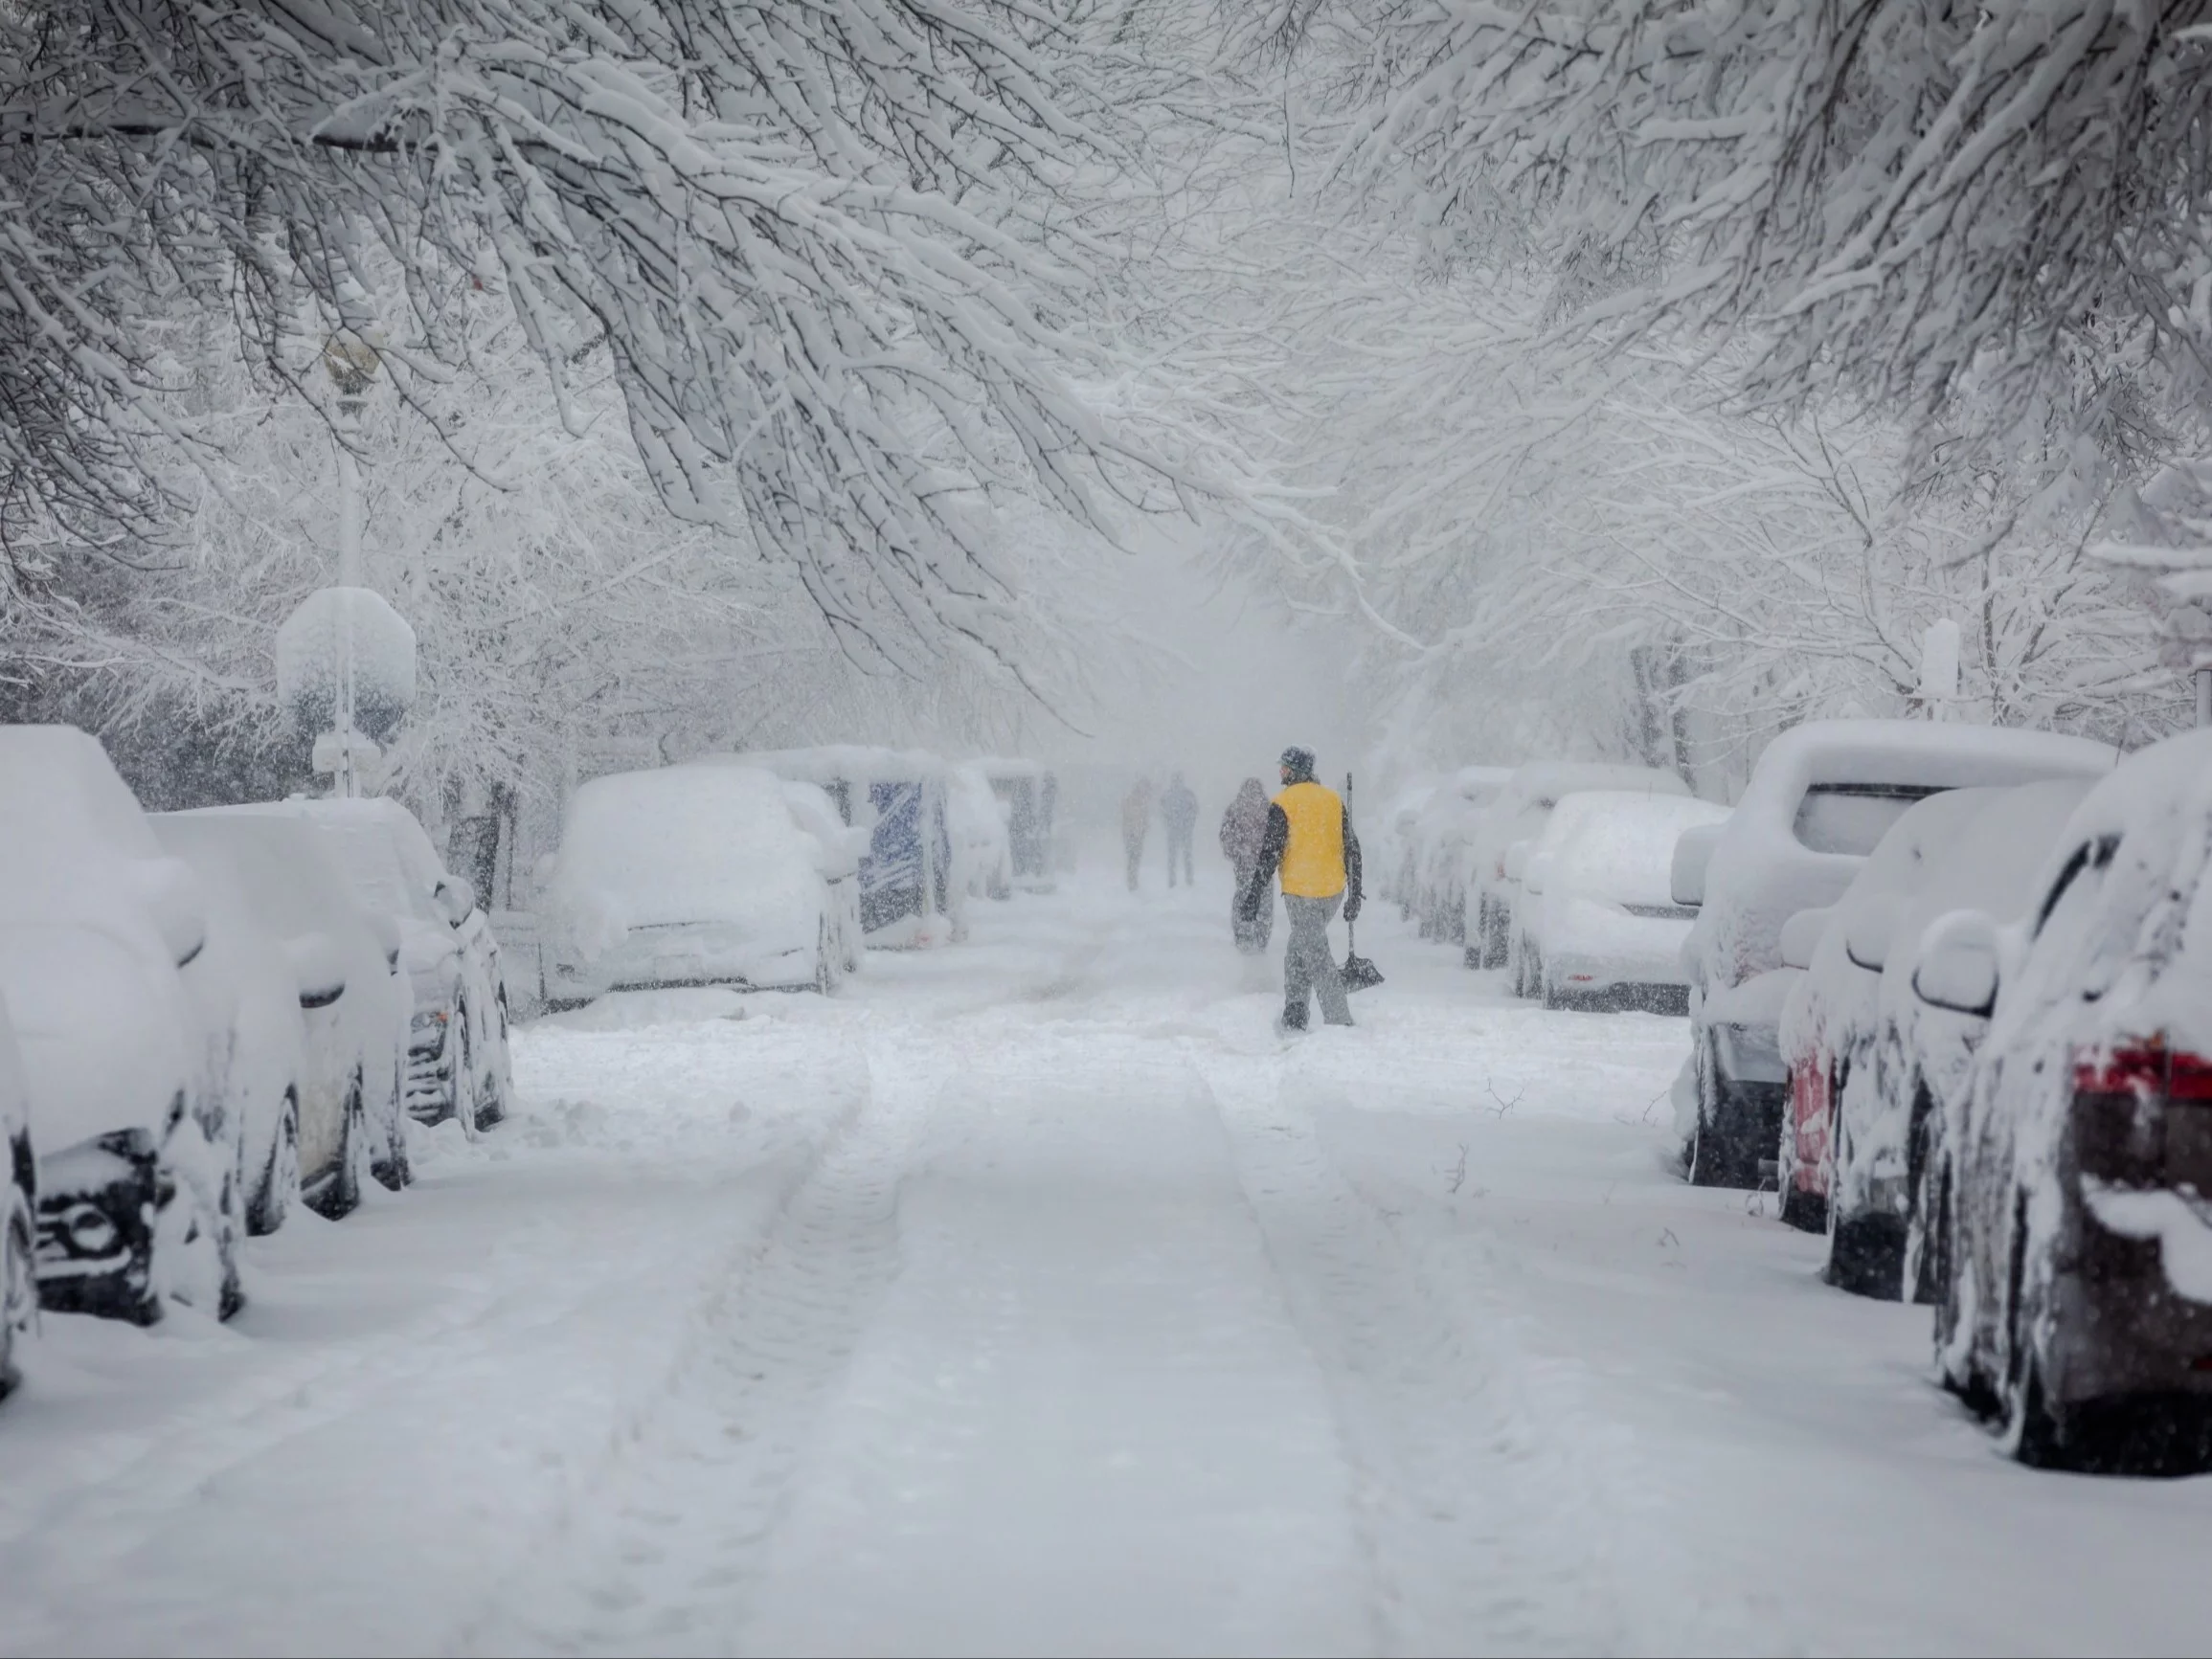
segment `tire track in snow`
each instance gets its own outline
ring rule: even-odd
[[[1575,1406],[1573,1380],[1521,1351],[1495,1301],[1428,1273],[1388,1216],[1375,1208],[1327,1156],[1299,1086],[1285,1087],[1286,1061],[1244,1056],[1198,1061],[1228,1133],[1249,1202],[1308,1340],[1339,1392],[1342,1430],[1362,1476],[1362,1516],[1388,1651],[1617,1653],[1751,1648],[1744,1635],[1694,1615],[1663,1539],[1628,1534],[1640,1503],[1630,1489],[1621,1431]]]
[[[833,1392],[874,1309],[900,1267],[897,1199],[911,1147],[942,1085],[912,1061],[871,1044],[866,1095],[834,1125],[768,1223],[720,1274],[650,1411],[626,1427],[594,1480],[532,1552],[538,1564],[497,1587],[452,1645],[461,1651],[721,1653],[733,1650],[765,1548],[782,1519],[824,1401]]]

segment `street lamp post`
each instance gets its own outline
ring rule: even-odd
[[[342,328],[326,343],[322,361],[337,391],[335,443],[339,488],[338,586],[353,591],[365,587],[362,565],[363,488],[355,448],[367,392],[380,367],[380,356],[372,342],[350,328]],[[338,697],[334,738],[327,756],[333,763],[333,794],[340,798],[352,798],[359,794],[358,769],[362,737],[357,729],[356,664],[351,627],[340,627],[334,636],[338,660],[333,665]]]

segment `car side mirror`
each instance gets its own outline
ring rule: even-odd
[[[198,881],[182,860],[165,857],[138,862],[132,867],[132,885],[141,903],[146,907],[172,961],[180,968],[192,962],[205,947],[207,935],[207,911]]]
[[[1855,907],[1846,924],[1843,942],[1847,959],[1862,970],[1879,973],[1884,969],[1897,922],[1900,905],[1894,896],[1884,896]]]
[[[435,890],[435,895],[451,926],[458,928],[477,909],[478,902],[473,885],[464,878],[448,874],[440,881]]]
[[[285,951],[297,984],[300,1006],[306,1009],[318,1009],[334,1003],[346,990],[345,965],[336,945],[327,933],[318,931],[297,936],[286,943]]]
[[[1833,906],[1797,911],[1783,925],[1778,942],[1782,965],[1787,968],[1807,969],[1833,914]]]
[[[365,912],[379,948],[383,952],[389,969],[397,973],[403,938],[396,921],[390,913],[379,908]]]
[[[1707,870],[1722,825],[1711,824],[1696,826],[1682,833],[1675,845],[1670,866],[1670,895],[1675,905],[1693,908],[1702,907],[1704,901]]]
[[[1995,1006],[2000,975],[1996,927],[1990,916],[1975,910],[1959,910],[1941,916],[1923,932],[1912,980],[1915,996],[1931,1006],[1976,1019],[1988,1019]]]

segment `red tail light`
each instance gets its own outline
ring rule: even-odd
[[[2212,1103],[2212,1061],[2187,1051],[2170,1050],[2160,1039],[2104,1049],[2077,1049],[2073,1068],[2073,1084],[2077,1094],[2154,1096],[2175,1102]]]

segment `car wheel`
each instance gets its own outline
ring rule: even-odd
[[[487,1057],[480,1081],[475,1121],[480,1132],[491,1129],[508,1117],[511,1080],[508,1065],[508,1020],[504,990],[496,999],[495,1051]]]
[[[370,1127],[366,1119],[363,1072],[356,1067],[344,1104],[338,1154],[332,1172],[317,1183],[316,1189],[305,1197],[305,1205],[330,1221],[342,1219],[359,1206],[368,1176]]]
[[[817,994],[826,997],[834,990],[836,982],[833,974],[826,920],[818,921],[818,938],[816,963],[812,988]]]
[[[234,1190],[226,1179],[223,1190],[211,1196],[190,1174],[178,1171],[173,1164],[156,1171],[156,1203],[148,1278],[149,1290],[159,1303],[172,1302],[203,1312],[218,1319],[230,1317],[244,1302],[237,1269],[235,1235],[225,1204]],[[158,1305],[147,1310],[147,1323],[162,1316]],[[197,1132],[184,1127],[174,1133]]]
[[[19,1190],[10,1183],[5,1229],[0,1229],[0,1399],[12,1389],[19,1379],[14,1346],[18,1333],[29,1329],[36,1314],[37,1291],[34,1274],[35,1228]]]
[[[451,1028],[454,1044],[452,1092],[450,1098],[450,1115],[472,1135],[483,1127],[481,1092],[474,1067],[474,1050],[469,1038],[466,1009],[457,1006]]]
[[[255,1186],[247,1206],[246,1226],[250,1236],[266,1236],[280,1229],[301,1193],[301,1169],[299,1148],[299,1109],[297,1093],[288,1089],[270,1156]]]

